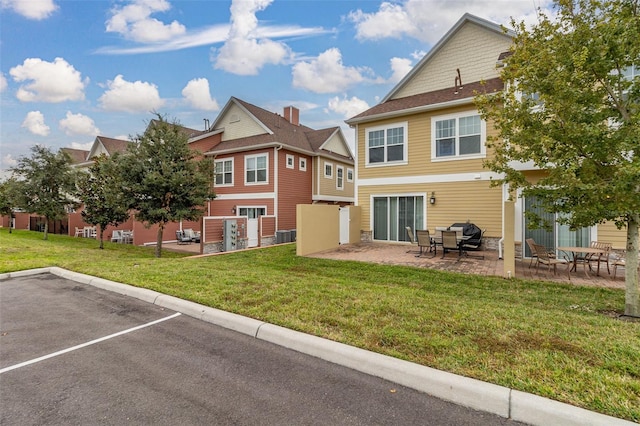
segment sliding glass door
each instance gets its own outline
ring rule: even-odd
[[[373,198],[373,239],[380,241],[409,241],[405,229],[408,225],[414,230],[423,228],[424,224],[424,196],[382,196]]]
[[[560,215],[546,212],[539,206],[535,197],[529,197],[525,199],[524,234],[524,239],[533,238],[537,244],[543,245],[549,249],[555,251],[558,246],[572,246],[585,247],[589,245],[590,241],[590,228],[579,228],[575,230],[571,230],[568,225],[562,225],[556,222]],[[530,221],[525,212],[534,212],[546,222],[551,224],[550,228],[536,228]],[[525,251],[525,256],[530,257],[531,253],[527,245],[523,244]]]

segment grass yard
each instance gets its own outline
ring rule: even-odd
[[[105,242],[105,250],[98,250],[98,241],[54,235],[44,242],[41,232],[15,231],[11,234],[0,228],[0,273],[39,267],[55,266],[149,289],[402,359],[561,401],[613,416],[640,422],[640,322],[623,321],[614,317],[624,308],[624,291],[617,290],[449,273],[418,268],[296,257],[294,244],[201,258],[186,258],[181,254],[164,251],[161,259],[153,258],[153,249]]]

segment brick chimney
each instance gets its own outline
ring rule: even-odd
[[[285,107],[284,108],[284,115],[283,113],[284,118],[292,124],[298,126],[299,126],[299,109],[295,107],[291,106],[287,106]]]

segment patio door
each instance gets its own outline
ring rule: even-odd
[[[537,243],[555,251],[558,246],[572,246],[585,247],[589,245],[590,241],[590,228],[579,228],[575,230],[571,230],[568,225],[559,224],[557,220],[560,216],[557,214],[546,212],[539,206],[535,197],[525,197],[524,238],[533,238]],[[546,222],[551,224],[551,228],[536,227],[526,215],[527,211],[536,213],[539,216]],[[529,248],[526,244],[522,244],[525,249],[525,257],[531,257],[531,253]]]
[[[408,225],[414,230],[424,228],[424,196],[378,196],[373,198],[373,239],[380,241],[409,241],[405,229]]]
[[[247,228],[246,232],[247,240],[247,247],[257,247],[259,243],[259,234],[258,236],[259,228],[258,223],[259,217],[266,214],[266,207],[238,207],[238,216],[247,216]]]

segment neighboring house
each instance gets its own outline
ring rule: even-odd
[[[486,248],[498,248],[500,240],[515,241],[515,252],[521,250],[522,241],[530,237],[550,247],[561,245],[586,245],[591,240],[599,239],[614,242],[614,248],[624,248],[624,232],[619,232],[612,223],[575,231],[559,224],[551,231],[529,229],[524,213],[527,209],[534,208],[535,200],[519,198],[510,208],[505,188],[490,186],[491,179],[500,177],[483,166],[483,161],[493,154],[486,144],[487,135],[497,133],[492,126],[482,120],[474,104],[474,97],[478,92],[493,93],[505,88],[500,77],[500,66],[512,43],[512,33],[503,31],[501,26],[466,13],[406,76],[379,104],[345,121],[356,129],[356,204],[362,207],[362,239],[393,242],[408,241],[404,227],[433,230],[437,226],[448,226],[458,222],[471,222],[486,231],[484,240]],[[542,171],[531,168],[530,179],[537,179]]]
[[[268,234],[274,238],[273,232],[266,233],[259,230],[261,217],[270,217],[274,232],[296,230],[296,204],[328,203],[342,205],[354,204],[354,160],[345,138],[339,127],[315,130],[300,124],[298,109],[291,106],[285,107],[282,115],[271,112],[236,98],[231,97],[207,132],[191,139],[190,144],[195,149],[207,148],[204,154],[212,158],[215,165],[214,190],[217,197],[207,205],[208,216],[246,218],[246,229],[238,236],[244,241],[238,247],[251,247],[273,243],[263,237]],[[205,239],[218,244],[222,237],[221,230],[213,232],[205,231]],[[217,251],[217,247],[210,247],[208,251]]]

